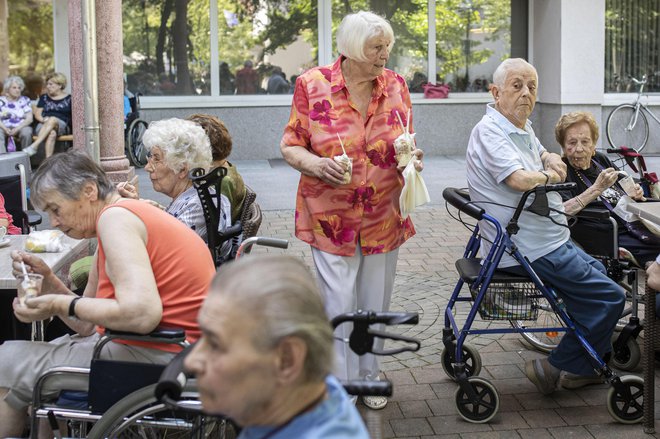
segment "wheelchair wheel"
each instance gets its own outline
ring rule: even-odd
[[[627,375],[620,378],[630,395],[624,395],[620,393],[612,386],[608,393],[607,408],[611,416],[618,422],[625,424],[630,424],[642,422],[643,412],[643,398],[644,382],[642,378],[632,375]]]
[[[523,330],[521,333],[522,337],[535,349],[545,353],[551,352],[558,344],[564,333],[560,331],[530,332],[525,331],[525,329],[561,327],[565,326],[564,325],[545,298],[539,298],[538,319],[535,321],[527,321],[511,320],[510,324],[515,328]]]
[[[611,360],[612,365],[620,370],[629,371],[634,370],[638,365],[641,359],[641,352],[638,341],[633,337],[629,337],[625,345],[618,351],[613,353]],[[619,334],[615,332],[612,337],[612,343],[614,344],[618,338]]]
[[[93,427],[88,436],[92,439],[113,438],[176,438],[195,437],[232,439],[237,436],[231,423],[224,419],[207,416],[197,411],[192,413],[170,409],[155,399],[154,392],[156,385],[153,384],[130,394],[111,407]],[[190,403],[191,408],[200,408],[196,392],[184,391],[181,399]]]
[[[145,166],[147,162],[145,149],[142,142],[143,133],[148,129],[148,124],[144,120],[136,119],[131,124],[128,131],[126,148],[129,160],[133,166],[141,168]]]
[[[479,375],[482,365],[481,357],[477,350],[472,346],[466,343],[462,344],[462,355],[465,365],[466,372],[468,377]],[[442,368],[449,377],[455,379],[454,367],[456,347],[456,341],[452,342],[453,349],[443,349],[441,356],[441,360]]]
[[[496,389],[489,381],[480,377],[469,377],[468,381],[476,395],[476,399],[472,402],[459,385],[455,393],[455,403],[461,417],[467,421],[473,423],[485,423],[490,421],[499,410],[499,397]]]

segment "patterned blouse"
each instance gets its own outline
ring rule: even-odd
[[[32,112],[31,103],[30,99],[25,96],[21,96],[15,101],[11,101],[5,96],[0,96],[0,122],[6,127],[10,129],[15,128],[25,121],[26,117]]]
[[[349,101],[349,95],[341,69],[342,56],[334,64],[310,69],[297,79],[291,113],[281,144],[288,147],[302,146],[317,156],[331,158],[342,153],[337,134],[341,137],[348,156],[353,159],[353,173],[351,183],[335,187],[311,176],[301,175],[297,196],[295,217],[297,237],[322,251],[341,256],[355,255],[358,239],[364,255],[383,253],[396,249],[415,233],[412,220],[400,217],[399,198],[403,185],[403,177],[397,168],[393,142],[402,132],[397,112],[405,125],[411,101],[405,80],[393,71],[385,69],[383,74],[375,79],[371,100],[368,107],[366,121]]]

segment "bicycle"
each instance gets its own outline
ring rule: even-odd
[[[613,148],[618,148],[624,146],[633,149],[638,152],[642,151],[648,142],[649,132],[649,124],[645,112],[660,125],[660,120],[641,100],[645,86],[648,80],[647,75],[643,75],[641,80],[631,77],[630,80],[639,87],[637,96],[632,104],[622,104],[615,108],[609,116],[606,123],[606,133],[608,141]]]

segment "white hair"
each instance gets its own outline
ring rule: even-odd
[[[155,147],[160,148],[164,155],[164,163],[176,173],[186,168],[190,171],[195,168],[209,169],[212,161],[212,155],[209,138],[202,127],[191,121],[176,118],[172,118],[154,122],[150,124],[143,137],[143,143],[147,151],[151,151]]]
[[[25,84],[22,78],[18,76],[9,76],[4,82],[3,87],[5,91],[9,89],[9,88],[14,83],[18,85],[21,91],[23,91],[25,87]]]
[[[388,21],[378,15],[368,11],[359,11],[359,12],[347,15],[342,20],[336,32],[336,41],[338,52],[348,58],[360,62],[366,62],[367,58],[364,52],[366,42],[371,38],[381,36],[389,40],[388,51],[392,49],[394,42],[394,34],[391,26]]]
[[[493,84],[500,88],[504,86],[509,72],[514,69],[528,67],[534,70],[538,80],[538,74],[536,71],[535,67],[522,58],[508,58],[501,63],[496,69],[493,75]]]

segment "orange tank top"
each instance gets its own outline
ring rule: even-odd
[[[125,208],[137,216],[145,224],[147,232],[147,249],[163,308],[160,326],[181,328],[185,329],[188,341],[195,342],[201,335],[197,320],[198,314],[215,272],[215,268],[208,247],[196,233],[171,215],[145,202],[136,200],[124,200],[105,208],[99,215],[99,219],[106,209],[117,207]],[[115,298],[114,287],[107,275],[105,267],[106,260],[102,240],[98,238],[98,286],[96,298]],[[127,341],[123,343],[176,352],[180,350],[178,346],[165,344]],[[104,328],[99,326],[96,330],[103,335]]]

